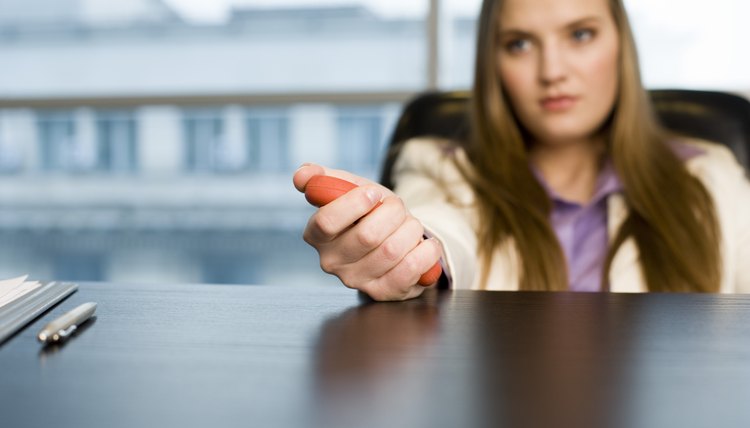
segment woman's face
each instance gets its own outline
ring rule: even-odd
[[[505,0],[499,17],[498,60],[499,77],[517,115],[524,126],[540,144],[561,144],[583,141],[596,133],[612,110],[617,93],[618,79],[619,36],[607,0]]]

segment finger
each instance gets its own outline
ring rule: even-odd
[[[418,245],[422,238],[422,224],[411,216],[380,244],[373,250],[362,257],[352,260],[345,257],[350,256],[347,251],[325,252],[321,256],[321,266],[336,273],[343,282],[356,288],[364,284],[378,279],[398,264],[412,249]],[[351,234],[354,230],[349,230],[346,234]]]
[[[407,217],[407,212],[401,200],[396,197],[388,197],[375,209],[360,219],[358,223],[341,234],[341,251],[343,256],[342,260],[347,263],[351,263],[361,259],[380,246],[396,232],[399,228],[403,227]],[[389,245],[388,251],[392,250]],[[416,245],[417,240],[412,244]]]
[[[442,249],[438,241],[434,237],[421,242],[412,250],[392,269],[369,286],[368,295],[371,292],[381,295],[407,296],[411,291],[411,288],[416,285],[419,278],[422,274],[430,269],[440,258],[442,254]]]
[[[299,191],[303,193],[308,181],[315,175],[325,175],[325,168],[319,165],[310,163],[305,163],[296,170],[293,176],[293,181],[295,188]]]
[[[354,174],[345,170],[325,168],[324,166],[324,174],[327,175],[343,179],[359,186],[374,185],[385,188],[376,182]]]
[[[315,175],[325,175],[340,178],[360,186],[374,185],[380,187],[384,190],[389,190],[378,183],[360,176],[356,175],[344,170],[334,169],[328,168],[317,164],[309,163],[305,163],[294,172],[293,180],[295,187],[298,191],[303,192],[308,181]]]
[[[412,236],[408,244],[403,246],[403,251],[392,244],[387,244],[387,253],[390,259],[385,266],[383,260],[377,260],[372,257],[363,262],[362,258],[377,248],[402,226],[407,217],[407,212],[401,200],[395,197],[390,197],[373,211],[363,217],[355,224],[330,241],[313,244],[319,250],[321,268],[326,272],[337,275],[345,285],[351,288],[356,288],[363,283],[371,281],[386,272],[421,239],[422,229],[421,224],[412,217]],[[397,234],[393,239],[400,239]],[[403,230],[400,235],[404,235]]]
[[[413,217],[409,217],[404,222],[396,231],[385,239],[383,243],[361,259],[370,268],[367,273],[369,277],[379,278],[385,275],[394,268],[414,249],[419,245],[423,238],[423,227],[421,223]]]
[[[373,186],[367,186],[354,189],[328,204],[320,208],[309,219],[303,238],[312,245],[329,242],[348,229],[362,217],[372,210],[381,200],[383,196],[380,188]]]
[[[370,296],[374,300],[383,302],[388,301],[403,301],[417,297],[423,293],[426,288],[418,285],[407,286],[406,289],[391,289],[384,287],[370,287],[358,288],[359,290],[364,292]]]

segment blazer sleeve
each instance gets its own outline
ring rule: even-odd
[[[745,169],[739,164],[734,155],[726,146],[703,142],[697,145],[707,153],[688,163],[689,169],[700,178],[709,191],[713,198],[721,230],[722,241],[721,245],[723,264],[721,292],[750,293],[750,188]]]
[[[396,194],[402,198],[406,206],[413,215],[422,222],[427,235],[434,237],[440,242],[443,248],[443,267],[452,288],[469,288],[474,284],[477,240],[473,218],[473,193],[456,166],[455,159],[461,159],[463,152],[458,152],[447,141],[421,138],[408,141],[403,147],[394,167],[394,189]]]
[[[727,186],[716,190],[724,200],[723,204],[729,205],[729,210],[719,206],[720,218],[730,217],[723,233],[723,238],[726,242],[725,251],[729,252],[728,256],[729,260],[725,267],[732,270],[724,273],[730,281],[727,291],[743,293],[750,293],[750,183],[747,178],[747,173],[728,149],[724,149],[726,167],[722,169],[727,176]]]

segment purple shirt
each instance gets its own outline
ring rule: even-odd
[[[623,188],[611,162],[608,161],[598,176],[593,197],[585,204],[568,201],[550,189],[540,174],[536,173],[537,178],[550,196],[553,204],[551,222],[566,259],[568,270],[569,290],[587,292],[602,291],[602,272],[608,251],[609,241],[607,223],[607,198],[614,193],[622,192]],[[701,149],[676,142],[671,142],[670,146],[683,161],[703,153]]]
[[[551,217],[551,222],[567,261],[569,289],[573,291],[601,291],[602,270],[608,250],[607,207],[607,197],[614,193],[622,191],[622,186],[611,163],[608,161],[598,176],[593,196],[589,202],[585,204],[566,200],[548,187],[541,174],[536,174],[542,185],[550,196],[553,206]]]

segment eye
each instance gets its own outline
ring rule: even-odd
[[[585,42],[589,41],[593,39],[595,35],[595,31],[591,29],[585,28],[577,29],[572,32],[572,38],[577,42]]]
[[[520,39],[509,40],[505,45],[505,49],[510,53],[521,53],[527,51],[531,48],[531,41],[527,39],[519,38]]]

